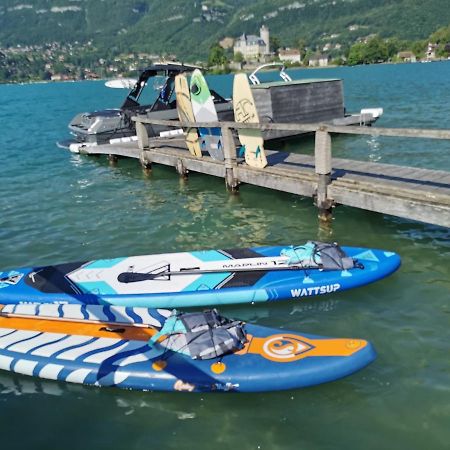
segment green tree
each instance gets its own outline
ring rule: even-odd
[[[416,56],[420,58],[424,56],[427,44],[425,41],[415,41],[411,46],[411,50]]]
[[[244,57],[242,53],[240,52],[236,52],[234,55],[233,60],[238,63],[242,63],[244,61]]]
[[[446,26],[448,27],[444,27],[440,28],[430,36],[429,40],[434,43],[441,44],[445,44],[450,43],[450,25]]]
[[[314,54],[311,50],[307,50],[302,61],[303,65],[308,66],[309,62],[309,60]]]
[[[389,60],[389,52],[391,51],[395,53],[395,47],[393,44],[389,50],[387,43],[377,36],[376,36],[365,43],[357,43],[350,48],[348,59],[348,65],[375,63]]]
[[[404,43],[402,43],[399,39],[395,38],[390,38],[392,39],[387,39],[385,42],[387,53],[388,58],[391,59],[396,55],[399,51],[404,49]]]
[[[357,43],[350,47],[347,61],[348,65],[353,65],[362,64],[365,62],[364,59],[365,52],[364,45],[363,43]]]
[[[276,53],[280,47],[281,45],[280,40],[278,37],[274,36],[270,36],[269,40],[270,42],[270,49],[271,51]]]
[[[301,55],[304,55],[306,51],[306,45],[307,47],[306,40],[303,38],[298,38],[295,45],[297,46],[298,50],[299,50]]]
[[[225,54],[225,50],[218,44],[214,44],[211,48],[209,53],[208,60],[208,66],[219,66],[226,65],[228,61]]]
[[[337,57],[333,59],[331,64],[336,66],[340,66],[345,64],[345,62],[342,57]]]
[[[388,49],[385,41],[383,41],[380,37],[376,36],[368,41],[365,48],[365,63],[370,63],[383,62],[388,60]]]

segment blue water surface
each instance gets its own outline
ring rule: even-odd
[[[226,315],[269,326],[327,336],[370,339],[378,351],[378,359],[366,369],[341,381],[302,390],[249,395],[130,392],[41,381],[0,371],[0,428],[8,449],[90,448],[101,449],[195,448],[288,449],[445,449],[450,441],[449,327],[450,261],[450,231],[446,229],[345,207],[335,209],[332,234],[319,230],[311,199],[244,185],[237,197],[227,193],[222,179],[191,173],[187,181],[181,180],[174,169],[155,165],[150,175],[144,173],[136,160],[122,160],[114,167],[104,158],[92,158],[57,149],[54,142],[67,136],[67,123],[77,112],[119,106],[126,92],[106,88],[102,82],[0,85],[0,193],[2,202],[0,228],[0,270],[29,265],[118,257],[126,255],[201,249],[302,243],[308,239],[332,239],[346,245],[383,248],[400,253],[403,267],[391,277],[366,287],[318,298],[260,306],[247,305],[224,308]],[[450,128],[450,62],[426,64],[386,65],[291,71],[293,78],[343,78],[347,111],[357,111],[365,107],[383,107],[385,112],[376,126],[393,127]],[[450,170],[450,142],[444,141],[341,136],[332,139],[334,156],[446,170]],[[208,77],[209,84],[225,95],[231,94],[231,76]],[[283,145],[291,151],[312,153],[313,141],[308,138]]]

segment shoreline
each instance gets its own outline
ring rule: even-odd
[[[450,62],[450,59],[441,58],[427,61],[405,62],[400,61],[398,62],[383,62],[372,64],[344,65],[329,65],[320,67],[316,66],[285,66],[285,71],[294,70],[310,70],[325,69],[346,68],[387,65],[420,64]],[[79,79],[57,80],[38,80],[16,81],[8,81],[0,80],[0,85],[21,85],[44,84],[63,83],[86,82],[98,82],[102,81],[104,82],[115,79],[125,78],[125,76],[121,77],[114,77],[91,79]],[[228,71],[214,72],[214,69],[204,69],[207,73],[208,76],[233,74],[243,72],[250,73],[259,66],[252,66],[252,68],[247,70],[244,68],[241,70],[237,70],[233,69]],[[279,69],[269,69],[268,70],[264,70],[261,72],[275,72]]]

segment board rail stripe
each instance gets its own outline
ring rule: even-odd
[[[57,318],[45,319],[38,317],[7,317],[0,315],[0,328],[12,329],[26,331],[32,331],[36,332],[36,336],[39,332],[60,333],[77,336],[105,337],[106,338],[131,340],[148,341],[158,330],[152,327],[137,325],[114,324],[102,322],[95,323],[84,321],[62,320]],[[31,337],[31,333],[21,339]]]
[[[158,320],[151,315],[147,308],[111,307],[107,308],[114,320],[103,320],[95,318],[95,315],[91,315],[86,312],[81,315],[73,315],[73,311],[79,309],[84,305],[63,305],[66,307],[72,307],[69,312],[62,312],[68,314],[69,317],[61,316],[60,305],[44,305],[47,309],[37,308],[42,305],[20,305],[0,305],[0,317],[11,318],[34,319],[42,319],[50,321],[64,322],[100,324],[110,327],[123,327],[128,326],[144,328],[159,328],[163,325],[160,322],[159,317],[164,317],[157,310]],[[106,315],[103,311],[101,316],[106,317]],[[142,315],[137,310],[142,309]],[[95,305],[101,308],[105,306]],[[33,308],[25,308],[27,307],[35,307]]]

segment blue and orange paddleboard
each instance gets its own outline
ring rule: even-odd
[[[148,341],[163,325],[172,312],[167,310],[157,310],[94,305],[36,305],[12,305],[0,306],[0,369],[41,378],[98,386],[113,386],[128,389],[159,391],[187,391],[191,392],[222,391],[251,392],[301,388],[340,379],[364,367],[375,359],[375,351],[369,342],[359,339],[335,339],[303,334],[293,331],[279,330],[244,323],[247,341],[242,350],[216,358],[202,360],[194,359],[183,353],[165,349],[163,343],[149,347]]]

